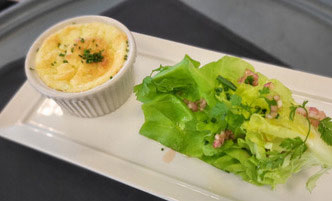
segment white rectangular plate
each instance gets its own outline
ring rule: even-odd
[[[91,119],[83,119],[64,114],[60,107],[52,100],[42,97],[26,82],[0,115],[0,136],[85,168],[168,200],[189,200],[193,201],[210,200],[242,200],[253,201],[262,200],[266,201],[279,200],[307,201],[312,200],[331,200],[330,191],[332,184],[332,178],[330,174],[323,176],[319,181],[316,189],[310,194],[305,188],[305,183],[308,175],[316,170],[308,170],[295,175],[285,185],[279,185],[276,190],[272,190],[267,187],[258,187],[243,181],[238,177],[219,170],[195,158],[190,158],[178,153],[172,162],[166,163],[162,159],[168,149],[161,151],[162,145],[138,134],[140,127],[144,121],[141,105],[135,98],[134,93],[121,108],[110,114],[102,117]],[[135,33],[134,35],[138,46],[138,55],[135,65],[136,83],[140,83],[144,77],[161,64],[166,65],[173,65],[182,59],[186,53],[203,64],[220,59],[224,54]],[[314,105],[325,111],[328,116],[332,116],[332,79],[279,67],[247,59],[260,72],[271,78],[276,78],[280,80],[294,92],[294,96],[297,101],[309,100],[310,105]]]

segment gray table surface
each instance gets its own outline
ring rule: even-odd
[[[332,51],[332,0],[294,0],[290,1],[284,0],[234,0],[230,1],[226,0],[181,0],[214,21],[221,24],[240,36],[256,45],[288,65],[296,69],[326,76],[332,77],[331,59]],[[0,59],[1,63],[0,67],[17,59],[24,56],[32,42],[42,31],[53,24],[66,18],[79,15],[98,14],[124,1],[125,0],[100,0],[92,1],[86,0],[76,1],[70,0],[44,1],[28,0],[21,3],[0,14]]]

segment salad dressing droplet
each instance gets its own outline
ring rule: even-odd
[[[174,150],[170,149],[165,153],[165,154],[162,159],[165,163],[169,163],[172,162],[176,154],[176,152]]]

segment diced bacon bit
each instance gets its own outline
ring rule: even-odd
[[[203,111],[207,105],[207,103],[205,99],[201,99],[195,102],[190,101],[186,99],[183,100],[186,105],[187,103],[188,108],[192,110],[194,112],[198,111],[198,109],[201,111]]]
[[[277,117],[278,115],[278,108],[279,110],[282,106],[282,100],[281,100],[279,95],[275,95],[275,96],[268,95],[266,98],[270,100],[275,100],[277,103],[277,105],[271,105],[270,108],[270,114],[267,114],[265,117],[268,119],[272,119]]]
[[[244,74],[243,77],[242,77],[237,81],[240,83],[244,83],[248,76],[252,76],[253,78],[252,86],[257,86],[258,84],[258,78],[259,78],[258,74],[255,73],[248,69],[246,69]]]
[[[198,107],[196,103],[194,102],[189,102],[187,105],[189,109],[190,109],[194,112],[198,111]]]
[[[280,108],[281,108],[283,104],[282,105],[282,100],[278,100],[277,103],[277,107]]]
[[[217,134],[216,133],[215,138],[213,145],[214,148],[218,148],[222,146],[225,141],[229,139],[233,139],[235,138],[233,132],[229,130],[225,130],[227,131],[223,131],[219,134]]]
[[[279,101],[280,100],[280,96],[279,95],[276,95],[272,98],[276,101]]]
[[[314,127],[318,127],[320,121],[326,118],[326,114],[322,111],[319,110],[315,107],[309,107],[307,108],[308,114],[308,116],[311,123]],[[299,114],[305,117],[306,117],[306,112],[304,108],[297,108],[296,111]]]
[[[207,103],[205,99],[200,99],[200,100],[196,102],[199,106],[200,111],[203,111],[207,105]]]
[[[277,103],[277,107],[280,108],[282,107],[282,100],[281,100],[279,95],[275,95],[273,98]]]
[[[278,111],[278,107],[275,105],[273,105],[270,107],[271,113],[273,112],[277,112]]]
[[[268,83],[264,84],[264,87],[266,87],[270,89],[273,89],[274,87],[273,83],[271,82],[267,82]]]
[[[297,108],[296,111],[297,113],[305,117],[306,117],[306,112],[304,108]]]

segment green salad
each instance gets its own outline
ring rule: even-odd
[[[320,166],[321,170],[309,178],[305,186],[310,192],[314,188],[319,177],[332,167],[332,120],[315,107],[309,107],[307,101],[296,103],[292,97],[292,92],[278,80],[268,78],[255,70],[253,66],[240,58],[225,56],[219,60],[200,67],[200,63],[186,55],[183,60],[173,66],[162,66],[152,71],[150,75],[144,78],[143,82],[134,88],[137,99],[143,103],[142,108],[145,117],[145,121],[140,130],[141,134],[185,155],[198,158],[222,170],[239,176],[245,181],[258,185],[267,185],[275,188],[277,184],[285,183],[292,174],[313,166]]]

